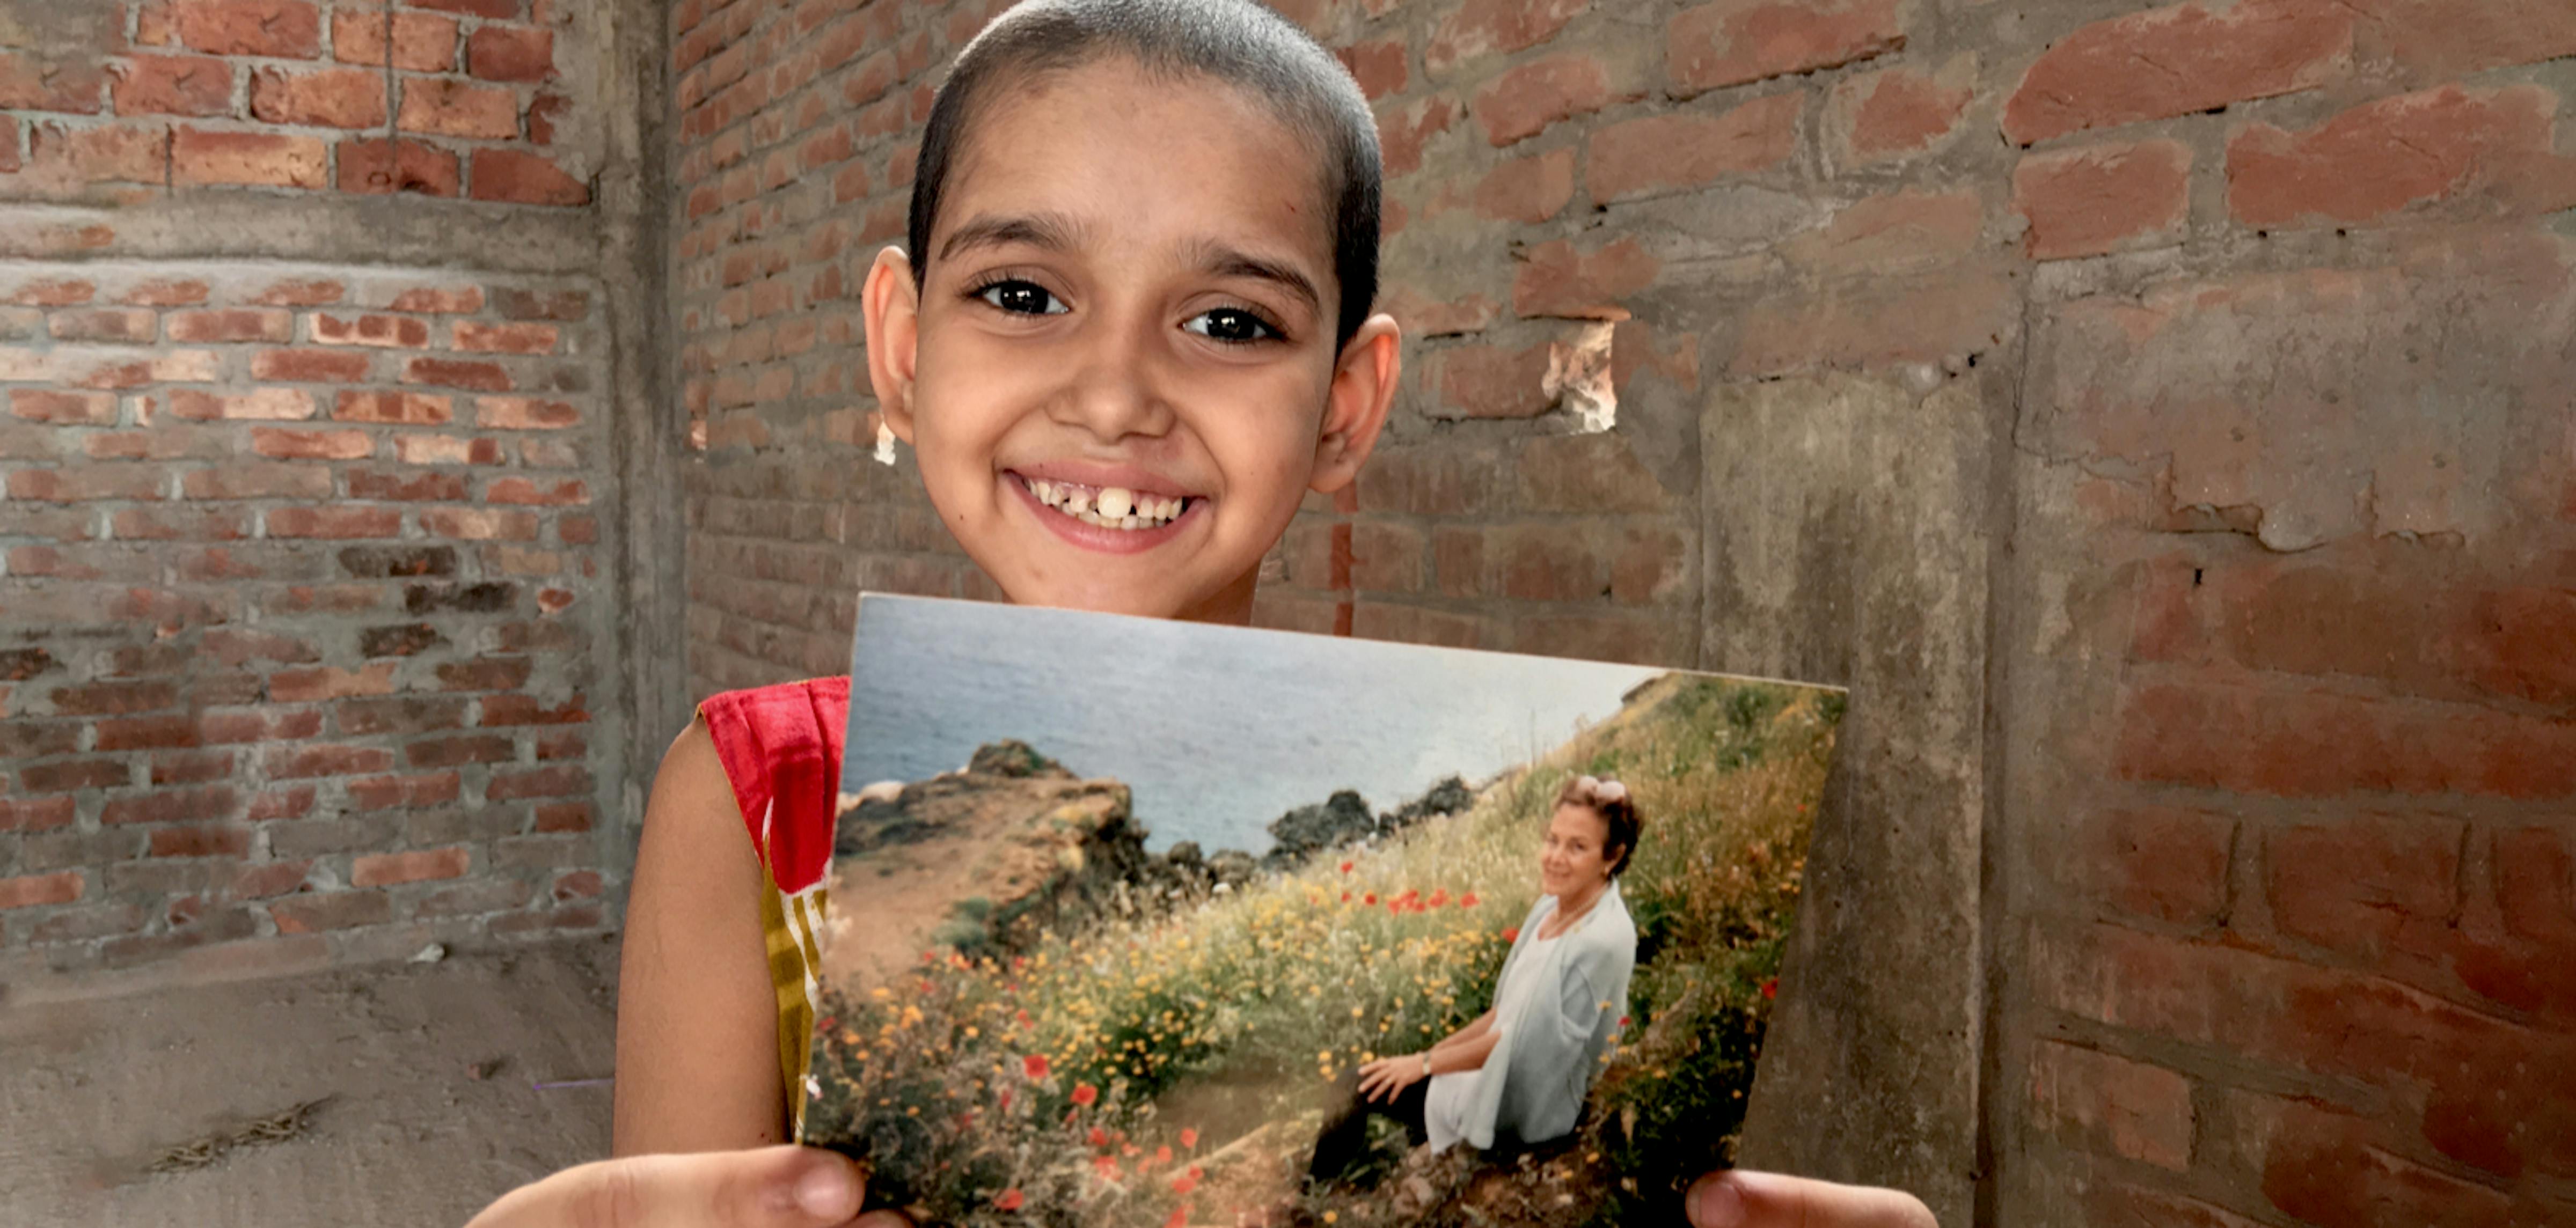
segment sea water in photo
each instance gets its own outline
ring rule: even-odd
[[[1805,856],[1845,699],[1836,688],[1053,611],[869,597],[861,605],[843,807],[820,939],[821,996],[799,1137],[863,1159],[873,1199],[929,1222],[980,1225],[1532,1225],[1679,1222],[1679,1193],[1694,1176],[1731,1161],[1805,877]],[[1491,1010],[1485,1064],[1422,1083],[1427,1113],[1466,1135],[1448,1146],[1381,1118],[1318,1153],[1361,1071],[1473,1033]],[[1568,783],[1588,778],[1595,799],[1623,792],[1643,825],[1613,890],[1605,857],[1542,860],[1552,832],[1607,833],[1606,805],[1559,807]],[[1552,889],[1582,904],[1572,926],[1551,934]],[[1576,863],[1592,867],[1591,890],[1544,884]],[[1185,841],[1148,828],[1209,814]],[[1484,1089],[1486,1131],[1459,1111]]]

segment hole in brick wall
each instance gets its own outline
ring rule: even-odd
[[[2196,567],[2193,571],[2193,584],[2196,588],[2201,585],[2203,580],[2203,569]]]
[[[1576,419],[1576,434],[1604,433],[1615,427],[1617,405],[1611,358],[1615,324],[1606,320],[1582,325],[1571,341],[1551,342],[1547,370],[1542,382],[1542,392]]]

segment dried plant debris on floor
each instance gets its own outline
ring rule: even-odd
[[[221,1131],[169,1149],[149,1167],[154,1173],[190,1172],[211,1165],[235,1149],[287,1142],[302,1136],[308,1128],[311,1114],[334,1097],[325,1096],[228,1130]]]

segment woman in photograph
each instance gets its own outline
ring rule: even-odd
[[[1413,1145],[1444,1150],[1461,1141],[1488,1150],[1500,1139],[1533,1145],[1570,1134],[1580,1118],[1585,1097],[1625,1013],[1637,936],[1616,884],[1637,846],[1642,821],[1624,785],[1586,775],[1572,780],[1558,793],[1539,861],[1543,895],[1520,926],[1496,986],[1493,1008],[1423,1053],[1383,1058],[1360,1066],[1350,1102],[1323,1128],[1309,1170],[1309,1179],[1324,1183],[1340,1177],[1366,1146],[1366,1123],[1373,1113],[1401,1120]]]

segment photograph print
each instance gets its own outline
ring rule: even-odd
[[[815,919],[817,1007],[798,1137],[855,1157],[869,1170],[869,1199],[926,1223],[968,1225],[1562,1225],[1677,1222],[1688,1181],[1732,1161],[1804,876],[1804,858],[1846,700],[1841,689],[1786,682],[1012,606],[869,595],[861,599],[832,872],[793,908]]]

